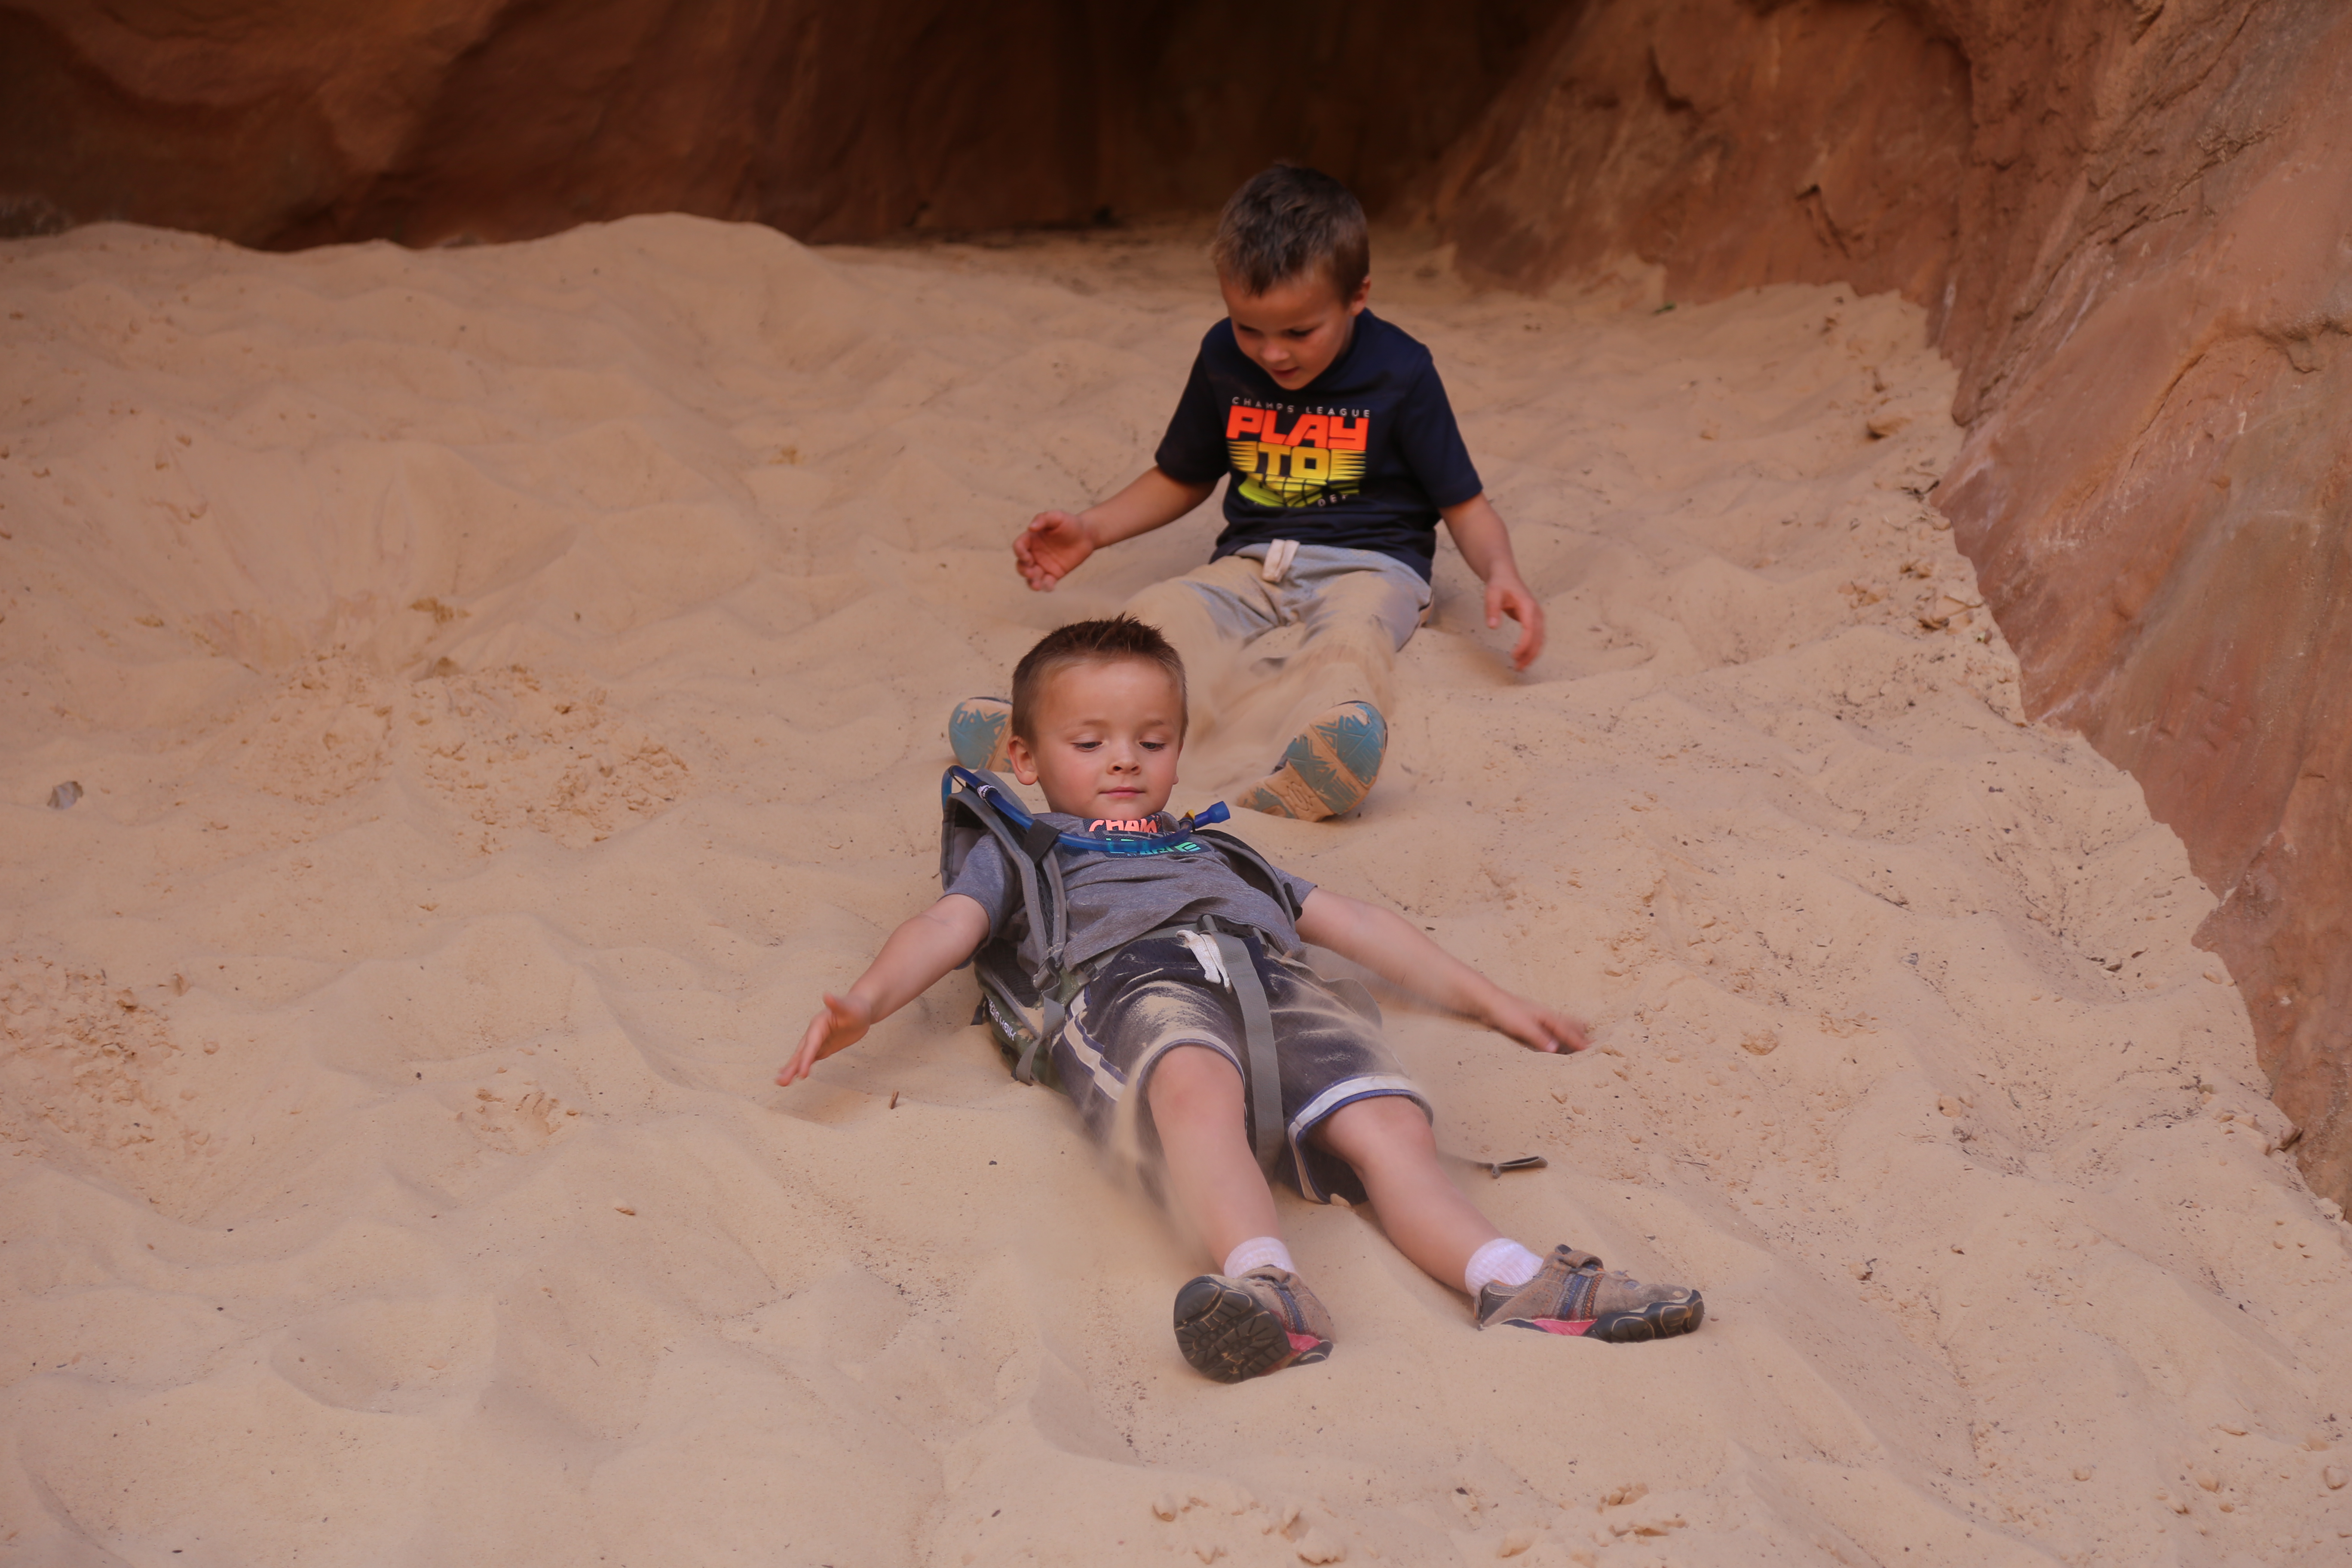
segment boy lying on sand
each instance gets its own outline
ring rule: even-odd
[[[1047,636],[1021,660],[1013,682],[1010,763],[1021,782],[1041,787],[1050,809],[1028,828],[1029,855],[1058,858],[1068,931],[1064,962],[1086,981],[1071,993],[1066,1026],[1046,1032],[1052,1072],[1097,1138],[1143,1161],[1139,1172],[1222,1265],[1177,1293],[1174,1332],[1186,1361],[1211,1378],[1231,1382],[1327,1357],[1334,1333],[1327,1312],[1294,1270],[1254,1141],[1304,1197],[1369,1204],[1391,1242],[1432,1277],[1469,1294],[1479,1327],[1509,1324],[1622,1342],[1683,1333],[1698,1327],[1705,1307],[1696,1289],[1641,1283],[1565,1245],[1542,1258],[1496,1230],[1440,1168],[1427,1101],[1383,1049],[1376,1020],[1305,967],[1299,943],[1315,942],[1538,1051],[1585,1048],[1586,1032],[1574,1019],[1500,989],[1399,917],[1265,867],[1280,886],[1251,881],[1227,855],[1166,816],[1186,727],[1185,669],[1174,648],[1153,627],[1126,616],[1071,624]],[[1020,868],[996,839],[974,846],[940,900],[900,926],[845,995],[828,994],[776,1082],[792,1085],[1025,917]],[[1252,1005],[1278,1068],[1278,1113],[1252,1071]],[[1255,1136],[1278,1118],[1281,1141]]]
[[[1427,612],[1439,518],[1484,584],[1486,626],[1507,615],[1520,625],[1513,667],[1528,668],[1545,641],[1542,606],[1519,576],[1505,523],[1486,498],[1428,349],[1368,310],[1370,252],[1364,212],[1342,184],[1312,170],[1281,164],[1255,177],[1228,202],[1212,251],[1228,315],[1207,332],[1152,467],[1114,497],[1079,512],[1042,511],[1013,544],[1017,565],[1034,591],[1048,591],[1099,548],[1159,528],[1192,511],[1227,477],[1223,527],[1209,563],[1136,595],[1125,612],[1162,630],[1192,671],[1195,732],[1209,730],[1250,643],[1283,626],[1303,625],[1304,642],[1284,663],[1283,729],[1292,738],[1272,773],[1234,798],[1237,807],[1316,820],[1349,811],[1370,789],[1385,755],[1394,659]],[[1003,768],[1010,709],[1001,698],[971,698],[950,718],[950,742],[966,768]]]

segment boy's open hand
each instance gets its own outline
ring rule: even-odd
[[[1585,1026],[1579,1020],[1521,997],[1506,994],[1490,1010],[1486,1021],[1491,1027],[1531,1049],[1546,1052],[1581,1051],[1591,1044]]]
[[[809,1076],[815,1063],[853,1045],[866,1035],[873,1023],[870,1006],[853,994],[845,998],[824,993],[823,1009],[812,1020],[803,1036],[798,1052],[780,1070],[775,1080],[779,1086],[788,1086]]]
[[[1486,585],[1484,610],[1487,628],[1496,630],[1506,614],[1517,622],[1521,631],[1512,654],[1513,669],[1524,672],[1541,653],[1545,640],[1545,621],[1541,604],[1519,576],[1510,545],[1507,527],[1484,494],[1440,510],[1465,561]]]
[[[1033,591],[1049,592],[1094,552],[1097,542],[1079,516],[1060,510],[1046,510],[1036,515],[1012,544],[1018,569]]]
[[[1512,654],[1513,669],[1525,671],[1540,654],[1545,641],[1545,617],[1540,603],[1517,574],[1497,573],[1486,583],[1485,610],[1488,629],[1497,628],[1506,614],[1517,624],[1521,631]]]

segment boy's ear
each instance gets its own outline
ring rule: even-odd
[[[1346,308],[1350,316],[1358,315],[1367,307],[1371,279],[1369,272],[1364,279],[1360,281],[1350,299],[1347,301]]]
[[[1034,785],[1038,779],[1034,754],[1027,742],[1017,733],[1008,737],[1007,747],[1009,764],[1017,781],[1024,785]]]

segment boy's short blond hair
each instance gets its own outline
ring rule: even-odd
[[[1262,295],[1279,284],[1320,270],[1343,301],[1350,301],[1370,274],[1369,226],[1360,202],[1339,181],[1307,167],[1279,163],[1252,178],[1226,203],[1209,254],[1220,275],[1253,295]]]
[[[1013,677],[1010,726],[1012,733],[1034,746],[1036,709],[1046,683],[1062,670],[1077,665],[1107,663],[1126,659],[1156,664],[1170,677],[1179,701],[1180,738],[1187,698],[1186,676],[1181,658],[1157,627],[1123,614],[1110,617],[1070,623],[1050,633],[1023,657]]]

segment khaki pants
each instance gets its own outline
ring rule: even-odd
[[[1221,782],[1262,773],[1288,740],[1326,710],[1354,700],[1367,701],[1387,716],[1393,712],[1395,656],[1419,626],[1430,604],[1431,585],[1402,562],[1368,551],[1302,544],[1279,583],[1263,578],[1264,546],[1253,546],[1147,588],[1128,602],[1126,612],[1160,629],[1184,659],[1189,682],[1188,750],[1214,739],[1201,759]],[[1290,626],[1300,628],[1299,640],[1284,654],[1254,655],[1253,644]]]

